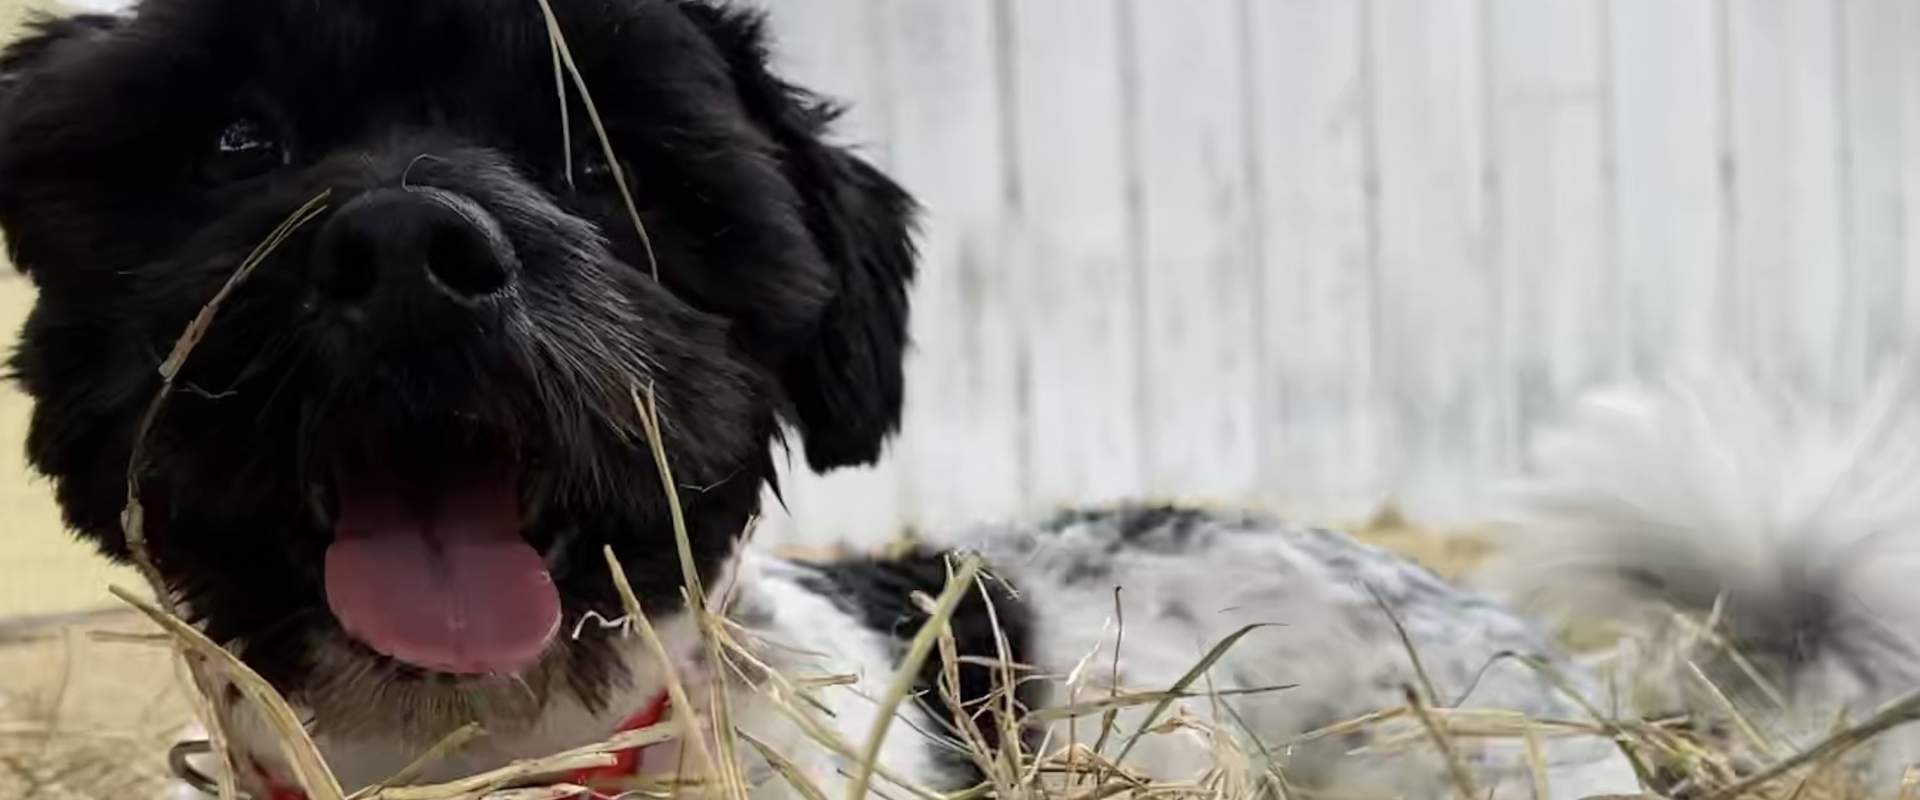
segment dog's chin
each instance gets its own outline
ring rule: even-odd
[[[511,735],[531,730],[554,703],[575,701],[569,681],[579,654],[574,646],[552,644],[524,669],[514,674],[469,675],[425,670],[377,652],[349,636],[336,632],[319,635],[311,647],[313,670],[296,700],[311,716],[315,736],[351,739],[372,737],[424,748],[433,744],[464,725],[477,724],[489,732]]]

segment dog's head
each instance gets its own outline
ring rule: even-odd
[[[437,706],[474,706],[460,699],[502,679],[535,695],[566,686],[590,701],[619,677],[593,632],[577,641],[555,633],[586,613],[621,614],[599,550],[610,544],[653,609],[678,605],[681,584],[668,505],[634,398],[651,392],[699,567],[712,575],[755,508],[783,422],[798,430],[814,469],[871,461],[898,422],[911,250],[911,200],[867,163],[821,139],[832,110],[769,73],[757,18],[693,0],[552,0],[560,49],[539,4],[530,0],[148,0],[131,16],[42,20],[0,59],[0,227],[40,293],[12,367],[34,402],[30,459],[53,479],[70,525],[114,557],[128,554],[121,518],[136,435],[175,340],[252,254],[263,254],[212,319],[145,440],[144,527],[161,570],[195,615],[283,689],[323,706],[345,673],[416,685]],[[273,245],[268,236],[310,202],[319,211]]]

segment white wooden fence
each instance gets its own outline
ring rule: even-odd
[[[1260,503],[1316,519],[1362,513],[1389,496],[1428,516],[1471,516],[1489,480],[1518,466],[1530,431],[1591,383],[1658,372],[1677,358],[1737,358],[1843,401],[1920,329],[1920,148],[1920,48],[1920,2],[1901,0],[769,0],[785,63],[802,81],[855,103],[845,131],[915,190],[931,209],[916,313],[908,430],[883,468],[822,479],[793,476],[788,496],[802,530],[867,539],[903,523],[946,524],[1075,502],[1157,494]]]

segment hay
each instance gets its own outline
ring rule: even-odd
[[[141,623],[130,614],[116,613],[76,619],[57,619],[18,625],[0,635],[0,797],[63,800],[157,796],[164,781],[166,749],[189,715],[185,697],[171,681],[171,659],[166,648],[99,640],[95,634],[129,632]]]

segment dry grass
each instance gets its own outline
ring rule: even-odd
[[[191,718],[186,700],[172,676],[172,657],[165,647],[94,639],[101,632],[150,633],[152,629],[131,613],[115,613],[0,627],[0,741],[0,797],[57,800],[156,797],[164,775],[164,753],[181,726]]]
[[[1438,528],[1412,521],[1390,501],[1364,522],[1336,526],[1351,533],[1355,538],[1399,554],[1424,566],[1451,582],[1462,582],[1486,564],[1495,551],[1494,537],[1486,526],[1460,525]]]

